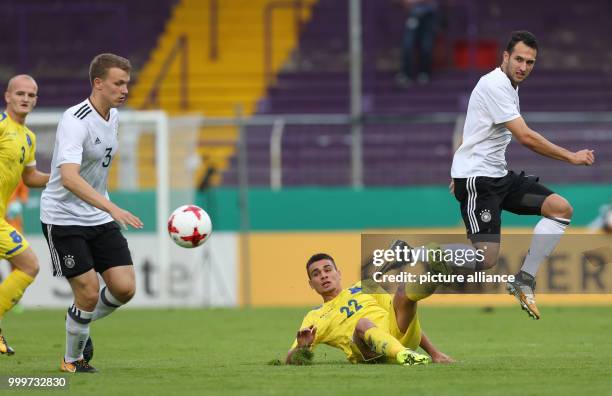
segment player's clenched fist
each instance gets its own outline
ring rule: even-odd
[[[593,164],[595,160],[594,151],[594,150],[585,149],[574,153],[571,163],[575,165],[586,165],[588,166]]]

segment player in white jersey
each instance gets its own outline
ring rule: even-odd
[[[118,116],[116,107],[122,105],[127,97],[131,66],[129,60],[113,54],[100,54],[92,60],[89,73],[93,91],[89,98],[70,108],[64,113],[58,126],[51,168],[50,180],[41,197],[41,223],[50,249],[54,276],[66,276],[74,295],[74,301],[66,316],[66,351],[61,363],[61,370],[68,372],[93,372],[98,371],[88,363],[93,354],[93,345],[89,336],[89,327],[91,322],[106,316],[131,299],[135,292],[135,275],[127,242],[121,233],[119,225],[125,229],[129,225],[135,228],[143,228],[139,218],[113,204],[109,199],[107,188],[108,175],[112,160],[118,151],[117,142]],[[101,275],[106,285],[101,291],[97,273]]]
[[[468,236],[476,248],[485,250],[485,261],[473,264],[475,270],[489,269],[496,264],[499,248],[502,209],[521,215],[542,215],[534,230],[534,235],[529,251],[515,282],[507,283],[507,290],[517,297],[523,309],[536,319],[540,318],[534,295],[536,273],[541,263],[554,250],[571,219],[573,210],[567,200],[538,183],[539,178],[506,170],[505,151],[513,136],[524,146],[544,156],[577,165],[592,165],[595,160],[593,150],[569,151],[552,143],[538,133],[529,128],[520,113],[518,85],[528,77],[535,64],[538,47],[535,37],[527,31],[515,31],[504,52],[501,66],[481,78],[472,92],[469,101],[462,142],[454,156],[451,173],[453,180],[450,187],[460,205]]]

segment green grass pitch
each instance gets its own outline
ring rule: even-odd
[[[457,364],[408,367],[389,365],[352,365],[346,362],[342,354],[328,347],[320,347],[315,350],[315,365],[298,367],[268,365],[273,358],[283,359],[306,309],[269,308],[263,309],[153,310],[123,309],[93,325],[92,334],[95,344],[95,356],[92,363],[101,373],[70,376],[70,391],[44,391],[50,393],[100,395],[201,395],[205,394],[250,395],[390,395],[394,394],[419,395],[543,395],[612,394],[612,322],[609,307],[541,307],[543,320],[531,321],[518,307],[493,309],[424,307],[419,311],[423,328],[437,346],[457,360]],[[64,310],[27,310],[22,315],[8,314],[3,323],[3,330],[16,351],[14,357],[0,356],[0,375],[22,375],[33,376],[58,375],[59,362],[64,350]]]

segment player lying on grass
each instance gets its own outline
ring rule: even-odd
[[[435,287],[417,293],[401,284],[392,298],[388,293],[372,294],[363,293],[360,282],[347,289],[341,289],[341,274],[332,257],[324,253],[317,253],[309,259],[306,266],[310,286],[323,298],[323,304],[309,312],[304,319],[286,359],[286,364],[303,364],[312,357],[312,349],[319,344],[326,344],[342,350],[351,363],[370,362],[394,362],[405,365],[418,365],[427,364],[431,361],[435,363],[452,363],[452,359],[437,349],[422,331],[417,314],[417,301],[431,294]],[[415,352],[419,346],[428,353],[431,357]]]

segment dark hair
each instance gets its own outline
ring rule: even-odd
[[[95,78],[104,79],[108,72],[108,70],[114,67],[118,68],[130,74],[131,69],[131,65],[129,60],[120,56],[110,53],[103,53],[96,56],[91,62],[89,70],[90,81],[92,85]]]
[[[309,266],[315,262],[322,260],[330,260],[336,270],[338,268],[337,267],[333,258],[329,255],[325,253],[318,253],[313,255],[309,258],[309,259],[306,264],[306,268],[309,279],[310,279]]]
[[[512,53],[515,47],[518,42],[522,42],[529,47],[535,49],[537,52],[538,46],[536,39],[534,35],[528,31],[522,31],[515,31],[511,33],[511,37],[506,47],[506,51],[510,54]]]

